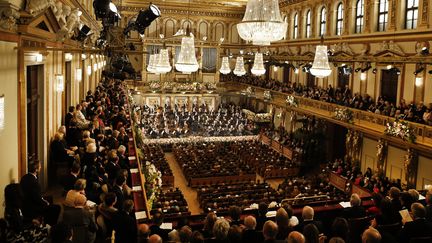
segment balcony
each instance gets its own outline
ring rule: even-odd
[[[375,138],[382,138],[406,148],[410,147],[426,153],[431,153],[432,145],[432,127],[424,124],[409,122],[408,123],[413,129],[417,138],[415,143],[410,143],[396,137],[389,136],[384,134],[385,124],[395,121],[395,118],[377,114],[361,110],[350,108],[354,116],[354,123],[352,124],[341,121],[334,118],[335,110],[338,108],[345,108],[347,107],[303,97],[253,86],[255,91],[253,97],[260,100],[264,100],[264,91],[270,91],[272,96],[271,101],[266,101],[276,106],[295,111],[302,114],[311,115],[318,117],[354,130],[358,130],[362,132],[370,135]],[[225,82],[219,84],[221,91],[220,93],[232,93],[239,94],[248,87],[251,86],[246,84],[233,82]],[[287,95],[294,96],[298,104],[298,107],[289,106],[286,102]]]

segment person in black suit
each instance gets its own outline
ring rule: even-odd
[[[150,236],[156,234],[160,236],[164,241],[167,241],[168,239],[168,230],[162,229],[159,227],[161,226],[163,222],[164,216],[161,212],[157,212],[153,214],[153,219],[152,217],[153,223],[153,224],[154,225],[150,226]]]
[[[344,213],[344,217],[347,218],[362,218],[366,216],[366,212],[362,205],[361,204],[361,200],[358,194],[354,193],[351,196],[350,201],[351,207],[347,208]]]
[[[39,218],[46,216],[46,213],[50,204],[47,200],[44,199],[42,195],[41,188],[38,181],[38,175],[41,169],[41,165],[39,161],[32,162],[28,166],[28,173],[21,178],[20,184],[23,194],[24,198],[23,203],[23,215],[25,219],[30,221],[34,219]],[[48,221],[48,219],[45,220]]]
[[[269,220],[265,222],[263,228],[264,243],[269,243],[286,242],[284,241],[280,241],[276,240],[276,237],[278,233],[278,228],[277,224],[270,220]]]
[[[409,222],[403,222],[405,223],[399,235],[400,242],[410,242],[411,238],[424,237],[432,237],[432,223],[428,222],[425,217],[426,217],[426,209],[422,204],[418,203],[413,203],[411,206],[411,210],[413,218],[413,221]]]
[[[65,115],[65,119],[66,135],[66,139],[69,145],[70,143],[70,139],[68,135],[70,134],[69,131],[70,133],[69,127],[70,129],[70,123],[73,117],[73,113],[75,112],[75,108],[74,106],[70,106],[69,108],[69,112]]]
[[[134,205],[133,201],[128,199],[124,201],[123,209],[118,211],[113,216],[113,228],[115,231],[115,243],[132,242],[137,242],[137,225],[136,220],[133,213],[134,211]]]
[[[303,209],[302,214],[303,221],[296,226],[295,229],[296,231],[303,232],[303,228],[308,224],[312,223],[313,224],[317,227],[320,233],[323,233],[323,226],[322,222],[315,220],[314,219],[314,210],[313,208],[309,206],[305,206]]]
[[[72,164],[72,168],[70,169],[70,173],[69,173],[63,178],[62,183],[65,192],[67,192],[73,189],[76,181],[77,181],[78,178],[81,170],[81,168],[80,164],[76,161]]]
[[[432,223],[432,189],[431,189],[427,192],[426,197],[426,219],[430,222]]]
[[[242,235],[243,242],[258,243],[264,241],[263,236],[261,233],[257,232],[255,228],[257,223],[255,217],[251,216],[247,216],[244,220],[244,224],[245,228]]]
[[[112,193],[113,191],[116,195],[117,199],[116,205],[115,203],[114,207],[120,210],[122,210],[123,204],[126,199],[125,193],[123,189],[123,188],[126,183],[126,178],[122,175],[118,175],[115,180],[115,182],[112,188]]]

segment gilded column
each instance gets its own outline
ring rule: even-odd
[[[421,2],[420,0],[420,4],[419,23],[418,28],[424,29],[429,28],[429,1],[431,0],[422,0]]]
[[[371,31],[371,14],[374,12],[370,10],[373,10],[373,2],[370,0],[365,0],[364,3],[364,18],[363,33],[370,33]]]
[[[389,17],[389,21],[387,30],[389,31],[393,31],[397,29],[396,20],[397,8],[397,0],[389,0],[389,13],[388,11]]]
[[[405,156],[404,167],[405,177],[407,188],[416,188],[416,182],[418,166],[418,156],[416,152],[413,149],[409,148],[408,150],[407,148],[407,153]]]

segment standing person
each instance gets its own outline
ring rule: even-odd
[[[28,165],[28,173],[22,177],[20,183],[24,198],[23,205],[23,212],[24,218],[30,220],[44,218],[46,223],[52,225],[56,224],[60,211],[60,207],[57,205],[51,205],[48,201],[43,198],[40,185],[38,180],[38,176],[41,169],[41,165],[39,161],[34,161]]]

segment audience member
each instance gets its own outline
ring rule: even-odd
[[[128,199],[124,201],[122,209],[113,214],[112,220],[113,226],[114,231],[115,229],[115,243],[132,242],[137,242],[137,225],[134,213],[134,204],[132,200]]]
[[[400,242],[410,242],[411,238],[424,237],[432,237],[432,223],[426,220],[426,209],[422,204],[418,203],[414,203],[411,205],[411,209],[413,221],[409,222],[404,222],[404,225],[401,231],[399,236]]]
[[[73,243],[73,232],[72,227],[68,224],[64,222],[60,222],[50,228],[50,242],[55,243]]]
[[[381,241],[381,236],[378,230],[375,229],[371,227],[367,228],[362,235],[362,243],[380,243]]]
[[[294,231],[290,233],[287,238],[287,243],[305,243],[306,241],[305,237],[304,236],[304,235],[297,231]]]

